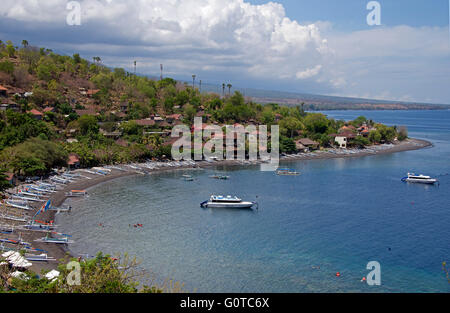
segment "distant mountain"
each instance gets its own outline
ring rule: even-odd
[[[250,97],[255,102],[264,104],[269,103],[276,103],[291,106],[299,105],[304,102],[305,109],[312,110],[400,110],[429,110],[450,109],[450,105],[394,101],[368,99],[360,98],[342,97],[318,95],[298,93],[278,91],[254,89],[250,88],[234,88],[233,86],[232,91],[239,91],[246,97]],[[222,94],[222,87],[218,85],[202,84],[202,91],[213,92]],[[228,94],[228,88],[225,88],[225,94]]]

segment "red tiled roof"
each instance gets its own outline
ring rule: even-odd
[[[181,118],[183,116],[180,114],[174,114],[166,116],[166,118],[173,119],[177,120]]]
[[[351,138],[356,138],[356,136],[353,132],[349,131],[342,131],[344,132],[340,132],[338,136],[342,137]]]
[[[33,110],[27,111],[27,113],[31,113],[33,115],[38,116],[42,116],[43,114],[35,109],[31,109]]]
[[[140,119],[142,120],[135,120],[134,122],[140,126],[152,126],[156,124],[154,120],[144,119]]]
[[[355,127],[351,125],[348,125],[341,127],[340,131],[341,130],[356,130],[356,127]]]
[[[100,91],[101,90],[96,90],[98,89],[94,90],[89,90],[87,91],[87,95],[94,95]]]
[[[54,110],[54,108],[52,107],[47,107],[45,108],[44,108],[43,112],[45,113],[46,112],[50,112]]]
[[[74,165],[79,162],[79,160],[78,156],[74,154],[70,154],[69,157],[68,165]]]
[[[9,90],[1,85],[0,86],[0,90],[2,91],[6,91]]]

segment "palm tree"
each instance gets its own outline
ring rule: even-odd
[[[136,70],[137,62],[135,59],[134,64],[134,73],[136,76]]]
[[[225,96],[225,87],[226,87],[225,83],[222,84],[223,94],[223,99]]]
[[[228,83],[230,84],[227,84],[227,86],[229,90],[229,95],[230,97],[231,93],[232,84]]]
[[[196,74],[192,75],[193,81],[193,89],[195,89],[195,81],[196,75],[194,75]]]
[[[101,62],[101,58],[97,56],[98,57],[93,57],[94,64],[95,63],[100,63]]]
[[[28,47],[29,44],[27,40],[23,40],[22,42],[22,46],[25,48]]]

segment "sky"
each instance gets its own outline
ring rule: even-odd
[[[104,64],[111,67],[123,67],[133,72],[133,61],[137,60],[138,73],[159,77],[160,64],[164,64],[164,75],[188,82],[193,74],[204,83],[220,85],[224,82],[240,88],[252,88],[327,95],[416,102],[450,104],[450,59],[449,0],[380,0],[380,25],[368,25],[367,17],[374,9],[366,9],[370,0],[277,0],[272,2],[261,0],[90,0],[71,1],[79,4],[80,25],[73,25],[78,13],[76,4],[67,9],[68,0],[2,0],[0,11],[0,40],[11,40],[19,45],[24,38],[32,45],[46,47],[63,54],[79,53],[87,59],[100,55]]]

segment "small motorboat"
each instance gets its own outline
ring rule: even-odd
[[[80,197],[88,195],[86,194],[88,193],[84,190],[72,190],[68,192],[66,192],[66,196],[69,197]]]
[[[210,178],[222,180],[227,180],[231,177],[230,176],[222,175],[214,175],[210,176]]]
[[[276,174],[280,176],[296,176],[300,175],[300,173],[292,169],[281,169],[277,170]]]
[[[184,181],[194,181],[194,178],[190,175],[184,175],[182,176]]]
[[[431,176],[420,175],[416,175],[413,173],[408,173],[408,176],[401,179],[403,180],[401,181],[413,183],[430,184],[434,184],[438,182],[438,180],[430,177]]]
[[[230,196],[224,197],[225,196],[220,196],[212,195],[209,200],[203,202],[199,205],[203,208],[230,208],[245,209],[249,209],[253,207],[254,206],[258,206],[257,202],[242,201],[241,199],[235,196],[234,197]]]

